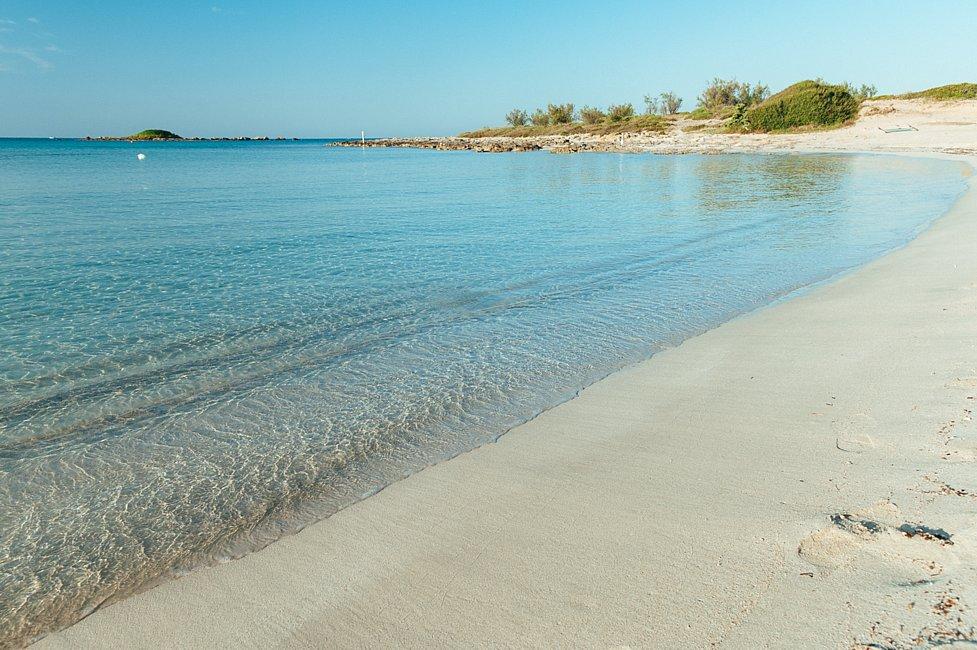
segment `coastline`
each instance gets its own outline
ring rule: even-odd
[[[260,553],[174,581],[111,606],[40,644],[97,645],[328,643],[462,644],[492,639],[523,646],[551,642],[642,645],[665,638],[696,645],[708,642],[823,644],[828,627],[839,645],[894,633],[896,622],[936,635],[959,615],[972,627],[973,569],[966,568],[974,547],[974,484],[967,485],[974,444],[951,439],[940,449],[942,427],[965,430],[961,410],[977,390],[977,356],[967,327],[976,312],[973,222],[977,200],[972,186],[953,209],[910,244],[803,296],[753,312],[609,377],[486,446],[430,467]],[[919,524],[952,532],[953,545],[898,531],[898,526]],[[898,599],[911,595],[920,602],[910,610]],[[945,616],[931,609],[953,597]],[[926,334],[936,320],[941,338]]]
[[[670,120],[670,127],[666,132],[642,131],[613,134],[586,134],[519,136],[387,138],[336,142],[334,146],[378,148],[400,147],[468,151],[483,153],[502,153],[544,150],[561,154],[595,152],[676,154],[712,154],[750,152],[799,152],[816,151],[945,153],[967,155],[977,151],[977,99],[946,102],[926,100],[880,99],[864,101],[857,122],[840,128],[772,134],[716,132],[722,122],[718,120],[697,121],[684,118]],[[886,134],[881,130],[907,124],[919,124],[917,131]]]

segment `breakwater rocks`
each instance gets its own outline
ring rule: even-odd
[[[524,152],[544,150],[554,153],[603,152],[636,153],[649,150],[650,145],[663,145],[667,140],[660,135],[653,139],[630,135],[607,136],[589,135],[569,136],[485,137],[477,138],[457,137],[386,138],[367,140],[348,140],[331,143],[326,146],[376,148],[415,148],[445,151],[468,151],[486,153]],[[686,153],[685,147],[672,147],[671,153]]]
[[[419,148],[441,150],[459,150],[492,153],[533,151],[543,149],[544,145],[535,139],[527,138],[475,138],[442,137],[438,138],[389,138],[365,140],[351,140],[332,143],[333,146],[352,147],[389,148],[393,147],[408,148]]]
[[[122,141],[127,142],[143,142],[147,141],[158,142],[232,142],[255,141],[298,141],[301,139],[296,137],[288,138],[279,136],[274,138],[265,136],[207,137],[128,137],[102,136],[96,137],[86,136],[81,140],[85,141],[114,142]]]

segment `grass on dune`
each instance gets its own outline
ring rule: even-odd
[[[977,99],[977,84],[973,83],[956,83],[932,88],[921,91],[906,93],[898,95],[886,95],[876,97],[872,99],[928,99],[938,101],[947,101]]]

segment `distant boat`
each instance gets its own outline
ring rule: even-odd
[[[141,161],[145,159],[146,157],[146,155],[142,153],[138,153],[136,157],[137,157],[137,159]]]

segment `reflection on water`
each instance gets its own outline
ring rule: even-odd
[[[147,163],[134,165],[131,144],[4,142],[0,149],[0,640],[21,640],[69,624],[101,603],[196,566],[247,552],[338,509],[411,471],[486,441],[609,372],[733,316],[896,247],[945,210],[962,188],[961,175],[949,162],[848,156],[762,156],[684,157],[526,154],[487,156],[450,152],[327,149],[314,144],[146,144]]]

